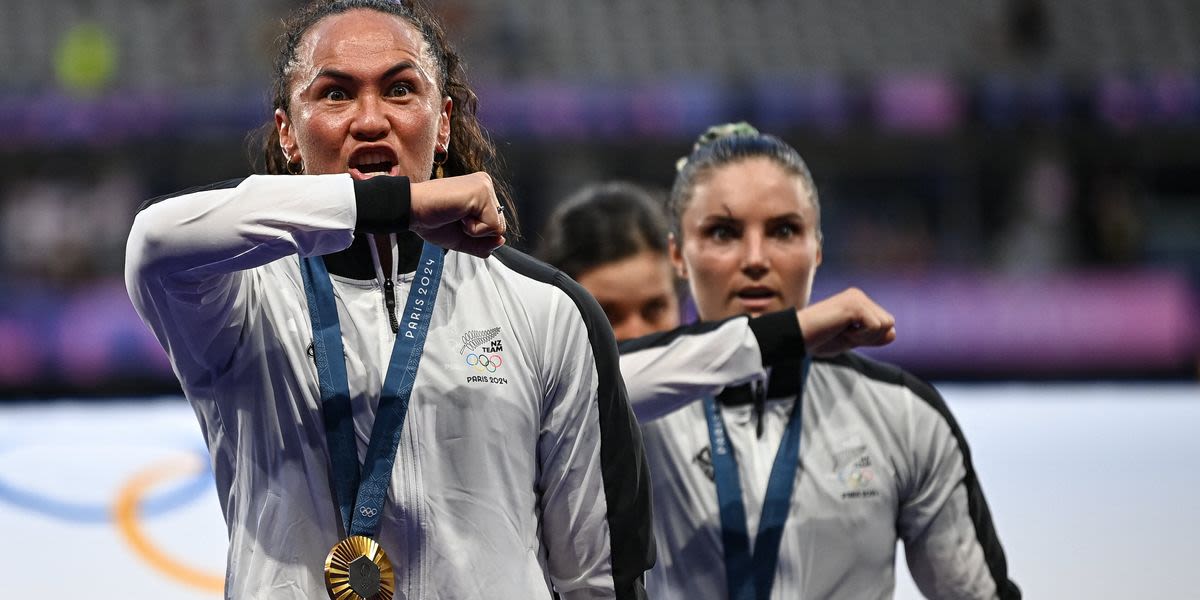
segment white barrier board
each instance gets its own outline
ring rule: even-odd
[[[1200,385],[1019,385],[939,385],[968,439],[997,530],[1006,550],[1011,574],[1029,598],[1073,599],[1200,598],[1188,575],[1200,554],[1200,464]],[[202,440],[191,409],[179,398],[152,401],[0,404],[0,563],[11,566],[5,587],[16,596],[103,598],[220,599],[226,537]],[[921,598],[899,559],[896,599]]]

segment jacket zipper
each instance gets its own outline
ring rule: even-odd
[[[767,393],[767,384],[755,381],[752,385],[752,391],[754,399],[753,406],[753,411],[756,417],[756,434],[758,439],[761,439],[764,433],[764,422],[765,404]]]
[[[387,312],[392,330],[394,334],[398,334],[399,330],[399,325],[395,311],[396,303],[394,289],[394,284],[390,278],[385,278],[383,286],[385,308]]]

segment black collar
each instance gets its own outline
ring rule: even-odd
[[[347,249],[323,256],[328,271],[332,274],[352,279],[365,280],[372,280],[376,278],[376,273],[370,247],[371,239],[367,234],[356,233],[352,244]],[[401,232],[396,235],[399,254],[398,273],[408,273],[416,270],[423,244],[422,239],[412,232]]]

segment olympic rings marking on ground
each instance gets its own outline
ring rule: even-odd
[[[113,517],[111,507],[107,504],[86,504],[67,501],[19,488],[0,480],[0,501],[35,513],[76,523],[89,524],[107,524]],[[141,503],[142,514],[147,517],[155,517],[165,514],[185,505],[198,498],[213,486],[211,471],[203,467],[192,477],[179,486],[153,498],[146,499]],[[208,454],[197,451],[196,455],[204,465]]]
[[[184,564],[172,558],[153,544],[140,527],[139,520],[142,515],[142,498],[148,490],[161,480],[181,472],[197,471],[207,478],[209,472],[206,462],[192,454],[183,459],[178,458],[159,463],[138,473],[119,491],[112,511],[118,530],[139,556],[160,571],[176,581],[211,592],[221,593],[224,588],[224,577],[204,572]]]
[[[485,370],[490,373],[495,373],[502,364],[503,360],[501,356],[497,354],[475,354],[473,353],[466,356],[466,364],[473,367],[478,372],[484,372]]]

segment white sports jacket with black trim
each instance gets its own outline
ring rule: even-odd
[[[771,599],[863,600],[893,597],[896,541],[903,541],[914,582],[927,597],[943,599],[1020,598],[1019,588],[1008,579],[1006,561],[972,464],[965,438],[936,389],[898,368],[849,353],[830,359],[814,359],[802,399],[801,462],[782,539]],[[751,542],[756,531],[773,461],[796,398],[804,345],[793,310],[752,318],[740,317],[692,326],[621,343],[621,367],[634,409],[640,419],[652,478],[658,563],[647,576],[647,590],[652,598],[665,600],[722,599],[727,597],[720,521],[707,425],[701,397],[717,395],[738,467]]]
[[[640,435],[617,370],[615,343],[601,310],[583,290],[558,271],[504,247],[485,260],[449,251],[395,464],[379,537],[395,567],[397,599],[644,598],[642,574],[653,562],[648,481]],[[397,236],[393,273],[381,273],[370,235],[407,230],[410,186],[405,178],[380,177],[355,183],[348,175],[252,176],[149,201],[136,217],[127,247],[126,281],[134,306],[164,346],[206,437],[230,541],[225,594],[230,598],[324,598],[323,567],[327,552],[344,535],[332,486],[316,369],[309,352],[313,337],[297,257],[326,255],[341,324],[360,462],[364,455],[394,338],[395,307],[404,307],[421,241],[410,234]]]

